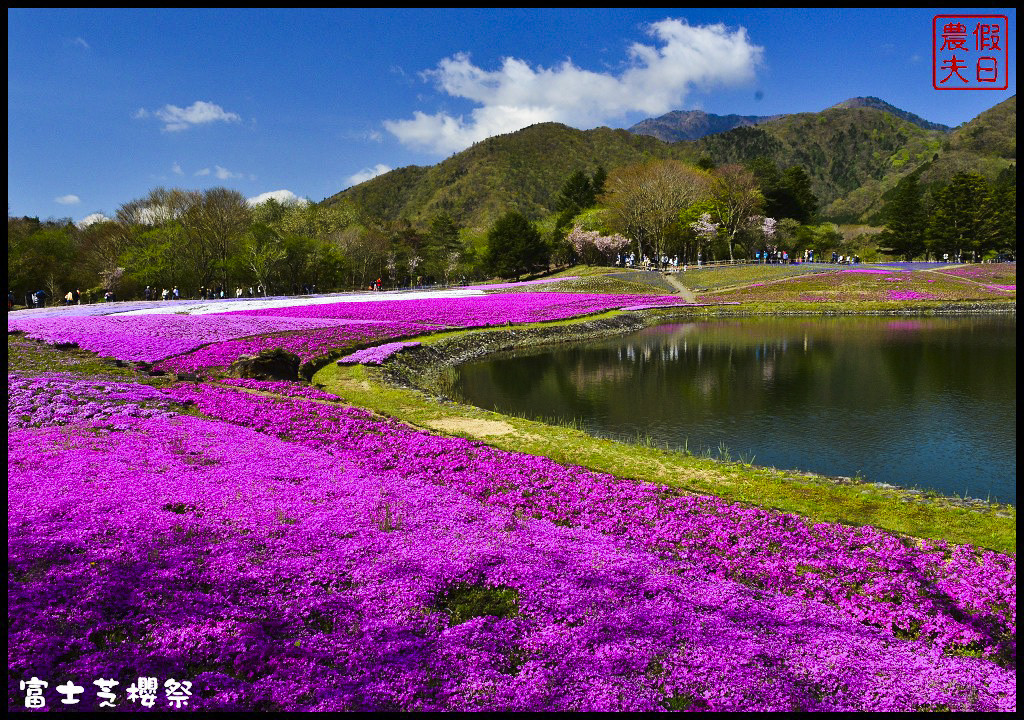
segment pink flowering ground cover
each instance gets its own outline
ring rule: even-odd
[[[288,381],[272,381],[243,378],[221,378],[217,382],[222,385],[226,385],[290,397],[296,397],[329,402],[339,402],[340,398],[336,395],[331,394],[312,386]]]
[[[980,282],[993,283],[1015,283],[1016,271],[1016,262],[1012,263],[995,263],[973,264],[941,268],[938,272],[947,275],[964,278]]]
[[[638,295],[572,294],[551,292],[540,293],[363,302],[345,302],[239,311],[201,315],[168,314],[121,316],[51,316],[11,315],[8,320],[9,331],[25,332],[28,337],[56,345],[73,344],[102,356],[129,362],[159,363],[155,368],[168,372],[189,373],[211,368],[224,368],[241,356],[280,346],[308,361],[325,355],[332,350],[382,340],[395,340],[445,327],[473,327],[558,320],[631,305],[655,306],[679,301],[675,297],[655,298]]]
[[[942,654],[942,643],[962,641],[974,629],[991,648],[1009,629],[1016,566],[1012,558],[937,545],[909,546],[874,530],[808,525],[797,518],[695,498],[461,440],[432,436],[364,413],[302,399],[278,400],[236,389],[178,385],[164,393],[169,403],[190,402],[206,417],[169,415],[115,428],[94,422],[9,428],[9,710],[19,706],[22,678],[120,678],[123,689],[140,674],[191,680],[193,710],[835,710],[1015,710],[1015,672],[987,658]],[[945,615],[968,630],[897,632],[879,608],[913,604],[922,594],[914,579],[941,600],[926,615]],[[862,593],[860,617],[818,589],[852,565],[881,574],[884,586]],[[758,548],[777,546],[812,551],[784,587],[785,561],[770,563],[771,572],[747,569]],[[735,575],[730,567],[706,566],[705,546],[751,548],[721,559],[763,579]],[[15,397],[28,390],[8,384]]]
[[[414,300],[391,300],[355,303],[348,302],[273,309],[239,311],[225,314],[233,316],[268,316],[310,319],[338,319],[392,321],[442,325],[449,327],[479,327],[513,323],[528,323],[558,320],[639,304],[651,305],[678,302],[678,297],[668,296],[661,298],[644,295],[625,295],[534,292],[520,294],[512,293],[454,298],[429,298]]]
[[[721,290],[698,296],[701,302],[716,303],[729,301],[750,302],[873,302],[927,300],[950,301],[988,301],[1005,299],[1008,293],[958,277],[933,271],[898,268],[871,267],[843,269],[811,276],[799,276],[759,287],[744,287],[733,290]]]
[[[192,373],[215,368],[225,368],[244,355],[254,355],[264,350],[282,348],[297,355],[304,362],[326,355],[333,350],[391,338],[425,334],[440,328],[436,326],[413,323],[384,321],[376,322],[330,319],[336,326],[286,333],[280,333],[228,340],[210,344],[188,353],[168,358],[156,364],[154,368],[165,372]],[[224,316],[211,315],[206,317],[215,318]]]
[[[809,527],[795,516],[732,505],[718,499],[679,496],[662,487],[636,484],[577,468],[566,468],[548,459],[505,452],[457,438],[443,438],[414,430],[397,422],[374,421],[360,411],[323,410],[315,405],[296,403],[272,413],[272,401],[199,386],[178,387],[168,392],[176,401],[195,402],[204,414],[233,421],[319,448],[333,441],[325,428],[337,427],[350,439],[358,426],[359,450],[347,442],[346,452],[364,467],[431,474],[485,502],[506,505],[517,512],[562,523],[581,524],[613,534],[628,533],[635,543],[663,554],[678,555],[679,544],[689,540],[685,555],[703,571],[789,592],[806,592],[815,585],[817,596],[893,632],[914,628],[943,647],[973,644],[991,654],[1015,655],[1015,644],[1006,639],[1015,636],[1015,563],[996,553],[980,553],[975,565],[970,547],[956,564],[962,585],[942,580],[945,545],[906,547],[896,538],[869,528],[853,529],[828,523]],[[1001,588],[980,600],[971,597],[973,584]],[[937,599],[927,596],[930,582],[941,583],[944,595]],[[387,448],[396,444],[417,450],[389,456]],[[968,607],[975,615],[956,619]],[[953,599],[943,610],[943,597]],[[991,628],[987,634],[977,632],[983,626]],[[893,589],[901,586],[899,602]]]
[[[838,273],[844,275],[851,274],[855,275],[860,274],[889,275],[894,272],[910,272],[901,268],[894,268],[886,269],[870,267],[858,267],[839,270]]]
[[[162,314],[122,316],[84,316],[35,318],[18,314],[8,316],[8,331],[21,331],[31,338],[55,345],[73,344],[104,357],[110,357],[129,362],[152,362],[190,351],[207,344],[244,337],[283,331],[312,330],[340,325],[333,319],[326,319],[278,316],[255,316],[235,314],[199,315]]]
[[[886,295],[887,299],[892,300],[902,300],[937,299],[938,296],[928,292],[922,292],[910,290],[901,291],[899,290],[890,290]]]
[[[367,348],[345,356],[338,360],[338,365],[355,364],[366,364],[379,365],[393,355],[405,348],[419,346],[421,343],[414,341],[386,343],[375,347]]]
[[[132,426],[138,422],[173,415],[168,399],[155,388],[137,383],[101,378],[82,377],[61,373],[48,373],[28,378],[9,372],[8,379],[8,428],[22,428],[75,423],[99,423],[120,429]]]

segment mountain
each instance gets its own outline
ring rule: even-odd
[[[820,112],[785,115],[759,124],[703,137],[694,143],[700,153],[717,163],[747,163],[763,155],[783,167],[801,164],[809,174],[814,192],[821,202],[821,217],[842,223],[873,223],[879,220],[887,195],[903,177],[915,172],[926,189],[946,182],[957,172],[970,170],[994,180],[1001,170],[1015,163],[1016,121],[1014,96],[956,129],[929,122],[875,98],[854,98]]]
[[[954,130],[950,139],[948,150],[965,152],[977,155],[1015,160],[1016,101],[1014,96],[982,113],[978,117]]]
[[[855,98],[817,113],[800,113],[770,117],[744,116],[713,116],[693,111],[668,114],[687,127],[711,127],[716,118],[743,118],[744,124],[691,141],[665,142],[648,134],[605,128],[581,131],[556,123],[543,123],[483,141],[431,167],[402,167],[325,199],[327,205],[346,198],[370,216],[391,220],[404,220],[423,228],[437,212],[448,212],[459,224],[479,230],[487,228],[504,212],[514,208],[536,221],[555,212],[555,198],[567,178],[578,169],[591,174],[601,165],[607,170],[654,159],[673,158],[692,163],[706,157],[715,164],[748,163],[763,155],[783,168],[801,164],[807,172],[820,205],[822,218],[838,222],[877,223],[887,195],[901,179],[914,172],[926,188],[945,182],[957,171],[974,171],[993,178],[1016,161],[1016,102],[1014,96],[954,130],[924,120],[875,98]]]
[[[652,136],[667,142],[693,141],[709,135],[728,131],[740,127],[749,127],[785,117],[784,115],[761,116],[745,115],[721,115],[711,114],[698,110],[678,110],[653,118],[646,119],[627,129],[634,133]],[[948,132],[951,128],[941,124],[927,121],[914,114],[896,107],[876,97],[855,97],[832,106],[827,109],[845,109],[868,108],[885,112],[915,125],[924,130],[933,130]]]
[[[328,204],[347,198],[369,215],[389,220],[404,219],[423,226],[437,212],[447,212],[464,226],[484,229],[507,210],[516,209],[534,221],[554,211],[554,198],[570,175],[579,169],[591,175],[600,166],[609,169],[646,160],[683,156],[690,160],[691,150],[662,142],[658,139],[604,127],[583,132],[557,123],[540,123],[515,132],[489,138],[433,166],[400,168],[329,197],[324,202]]]
[[[670,143],[696,140],[707,135],[723,132],[739,127],[753,126],[780,116],[766,116],[716,115],[697,110],[684,111],[680,109],[655,118],[646,119],[627,129],[631,133],[651,136]]]
[[[881,194],[902,175],[932,158],[941,149],[946,133],[936,130],[926,130],[891,113],[868,107],[830,108],[818,113],[800,113],[789,115],[748,128],[742,128],[702,138],[695,143],[701,155],[709,157],[717,164],[737,163],[746,164],[759,157],[767,157],[783,168],[795,165],[802,165],[810,176],[812,190],[819,200],[822,216],[841,222],[863,222],[875,213],[877,201]]]
[[[876,97],[869,96],[852,98],[832,106],[831,109],[870,108],[887,112],[911,123],[925,130],[936,130],[946,132],[952,129],[947,126],[925,120],[914,114],[896,107]]]

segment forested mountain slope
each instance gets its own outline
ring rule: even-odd
[[[387,220],[405,219],[421,227],[439,212],[446,212],[465,227],[487,228],[504,211],[515,208],[534,220],[555,211],[555,198],[566,179],[576,170],[593,173],[599,165],[608,170],[653,159],[674,158],[694,163],[702,157],[716,164],[746,163],[765,156],[782,168],[800,164],[807,172],[820,205],[822,218],[840,222],[877,222],[887,194],[903,176],[916,172],[924,186],[945,182],[957,171],[975,171],[992,178],[1015,161],[1016,104],[1014,96],[953,131],[873,98],[855,98],[821,112],[786,115],[688,141],[668,143],[651,136],[606,128],[582,131],[555,123],[543,123],[483,141],[433,166],[400,168],[325,199],[327,205],[347,197],[368,215]]]

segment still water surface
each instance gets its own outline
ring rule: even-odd
[[[721,320],[662,325],[623,337],[493,357],[460,367],[454,389],[465,401],[500,412],[542,419],[577,420],[592,434],[628,440],[646,436],[659,445],[720,454],[720,448],[756,464],[841,476],[859,475],[867,480],[1016,503],[1015,317],[948,318],[789,318]]]

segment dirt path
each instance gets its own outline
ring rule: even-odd
[[[673,274],[665,274],[663,277],[677,292],[687,303],[696,303],[697,301],[696,295],[689,289],[684,286]]]

